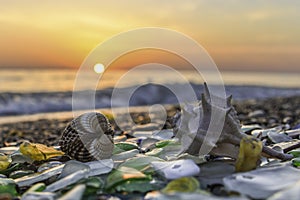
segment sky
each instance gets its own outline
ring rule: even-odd
[[[23,67],[67,67],[77,69],[92,49],[104,41],[119,33],[133,29],[145,27],[158,27],[171,29],[187,35],[195,40],[205,48],[220,69],[225,70],[235,70],[292,71],[300,72],[300,2],[289,0],[260,1],[256,0],[197,0],[174,0],[170,1],[160,0],[112,0],[108,1],[100,0],[88,0],[84,1],[72,0],[61,1],[57,0],[46,1],[30,0],[23,1],[9,0],[0,0],[0,67]],[[141,63],[151,61],[149,58],[165,57],[167,59],[178,59],[165,53],[146,51],[142,54],[124,56],[114,63],[119,67],[128,68]],[[141,60],[141,57],[148,57],[148,60]],[[180,68],[186,67],[181,62]],[[147,54],[151,56],[142,56]]]

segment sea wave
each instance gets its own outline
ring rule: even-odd
[[[30,114],[52,112],[72,111],[72,91],[67,92],[50,92],[28,93],[14,93],[6,92],[0,94],[0,116],[25,115]],[[179,103],[177,96],[186,96],[186,89],[187,85],[181,84],[163,85],[165,86],[154,84],[148,84],[138,87],[128,87],[119,89],[118,91],[124,93],[131,92],[134,88],[138,88],[134,92],[129,101],[129,102],[120,95],[118,99],[114,99],[117,104],[113,104],[119,107],[130,106],[140,106],[158,104],[175,104]],[[240,86],[232,85],[225,87],[227,96],[228,95],[232,94],[235,100],[256,99],[262,99],[274,97],[299,96],[300,94],[300,88],[285,88],[256,86]],[[111,88],[100,90],[95,91],[95,108],[110,108],[112,95],[114,90]],[[92,91],[79,91],[75,94],[79,94],[83,98],[78,100],[79,103],[76,109],[90,109],[90,105],[86,102],[84,97]],[[200,95],[203,90],[203,85],[195,84],[191,84],[192,88],[193,88],[198,99],[200,99]],[[175,88],[177,94],[175,94],[168,88]]]

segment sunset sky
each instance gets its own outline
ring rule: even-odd
[[[170,1],[154,0],[113,0],[109,1],[95,0],[80,1],[68,0],[60,1],[56,0],[46,1],[28,0],[24,1],[8,0],[0,0],[0,67],[63,67],[78,68],[90,51],[102,42],[116,34],[133,29],[143,27],[159,27],[172,29],[183,33],[193,38],[205,48],[214,60],[220,69],[239,70],[255,70],[300,71],[300,1],[282,0],[265,1],[251,0],[247,1],[233,0],[199,0],[190,1],[174,0]],[[122,62],[117,62],[120,67],[124,66],[129,67],[139,63],[140,56],[129,55],[127,59],[123,58]]]

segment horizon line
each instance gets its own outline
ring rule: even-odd
[[[271,69],[264,69],[266,68],[261,69],[253,68],[255,69],[249,68],[242,68],[242,67],[238,69],[233,67],[232,68],[228,67],[224,68],[225,67],[218,67],[219,71],[230,72],[266,72],[285,73],[300,73],[300,68],[298,69],[290,69],[288,70],[280,68],[269,70]],[[60,66],[0,66],[0,70],[77,70],[81,67]],[[127,67],[129,68],[121,68],[115,69],[117,68],[112,68],[109,70],[114,71],[125,71],[133,68]],[[174,67],[176,68],[173,68],[177,70],[187,71],[191,71],[191,69]],[[152,69],[148,69],[146,70],[150,70]]]

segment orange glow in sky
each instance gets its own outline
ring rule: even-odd
[[[159,27],[172,29],[183,33],[193,38],[205,48],[214,60],[220,69],[243,70],[267,70],[300,71],[300,3],[296,1],[246,1],[230,0],[226,1],[211,0],[195,1],[191,0],[183,1],[178,0],[170,1],[127,0],[121,1],[114,0],[110,1],[95,0],[79,1],[70,0],[60,1],[45,1],[29,0],[23,1],[5,0],[0,3],[0,67],[63,67],[78,68],[90,51],[103,41],[121,32],[142,27]],[[122,58],[114,63],[116,68],[128,68],[140,63],[156,58],[153,53],[149,51],[149,56],[144,57],[131,55],[131,58]],[[179,68],[184,68],[184,61],[179,61],[173,56],[164,54],[165,63],[178,61]]]

